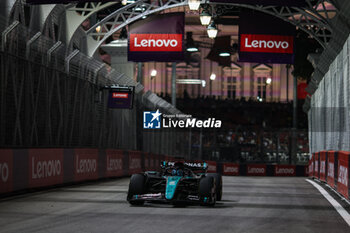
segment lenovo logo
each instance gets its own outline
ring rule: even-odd
[[[334,178],[334,163],[328,163],[328,175],[326,176],[333,178]]]
[[[326,171],[326,162],[325,161],[321,161],[320,164],[320,173],[324,174]]]
[[[32,157],[32,179],[37,179],[50,177],[55,176],[60,176],[61,174],[62,169],[61,162],[60,160],[37,161],[36,162],[34,157]]]
[[[315,172],[318,172],[318,161],[315,161]]]
[[[93,173],[97,171],[97,160],[95,159],[80,159],[78,155],[77,154],[76,165],[76,171],[78,174],[81,173]]]
[[[338,182],[346,186],[347,188],[348,184],[348,168],[345,167],[340,165],[339,168],[339,173]]]
[[[118,171],[122,170],[122,164],[123,166],[122,159],[118,158],[113,158],[107,157],[107,171]]]
[[[181,34],[130,34],[130,38],[129,51],[134,52],[182,52],[182,41],[183,35]]]
[[[265,168],[248,168],[248,174],[264,174],[265,172]]]
[[[277,168],[276,166],[276,175],[283,175],[281,174],[286,175],[294,175],[295,173],[295,169],[291,168]]]
[[[224,169],[224,173],[238,173],[239,172],[238,167],[229,166],[225,166]]]
[[[138,158],[133,158],[130,160],[129,169],[137,169],[141,168],[141,160]]]
[[[124,99],[128,98],[128,93],[113,93],[112,98],[126,98]]]
[[[240,51],[245,52],[252,52],[275,53],[280,53],[293,54],[293,49],[294,37],[292,36],[288,36],[266,35],[245,34],[241,34],[240,49]]]

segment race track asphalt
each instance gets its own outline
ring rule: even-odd
[[[313,232],[318,233],[350,233],[350,228],[333,207],[319,192],[316,188],[302,178],[256,177],[224,177],[224,187],[223,200],[214,207],[190,206],[182,208],[159,204],[146,204],[142,207],[131,207],[126,201],[126,195],[129,179],[127,178],[89,183],[53,189],[4,199],[0,199],[0,232],[37,233],[90,232],[103,233],[107,232],[120,233],[224,233],[240,232],[295,233]]]

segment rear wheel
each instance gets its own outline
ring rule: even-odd
[[[201,205],[207,205],[211,206],[215,205],[216,201],[215,184],[215,182],[214,177],[206,176],[207,177],[203,177],[200,181],[199,188],[199,196],[201,203]]]
[[[131,205],[142,205],[144,204],[144,200],[138,200],[133,197],[136,195],[141,195],[145,193],[145,176],[141,174],[133,174],[130,180],[128,193],[127,198],[127,199]]]
[[[217,173],[208,173],[207,176],[209,177],[213,177],[215,181],[216,187],[216,199],[217,201],[221,201],[222,199],[222,175]]]

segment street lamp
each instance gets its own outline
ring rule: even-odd
[[[188,0],[189,9],[192,10],[198,10],[200,5],[200,1],[198,0]]]
[[[214,73],[212,73],[210,77],[210,80],[213,81],[216,79],[216,74]]]
[[[272,83],[272,79],[271,78],[267,78],[266,83],[268,85],[270,85]]]
[[[150,76],[151,74],[151,79],[155,78],[155,77],[157,74],[157,70],[153,69],[154,70],[151,70]]]
[[[200,21],[203,26],[205,26],[209,25],[210,22],[212,17],[208,10],[206,9],[205,9],[201,12],[200,17]]]
[[[217,29],[214,21],[212,21],[212,22],[207,28],[207,33],[209,38],[214,39],[217,35],[218,31]]]

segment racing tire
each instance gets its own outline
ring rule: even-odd
[[[221,201],[222,199],[222,189],[223,191],[222,182],[222,175],[218,173],[208,173],[207,176],[209,177],[213,177],[215,181],[216,187],[216,199],[217,201]]]
[[[144,204],[144,200],[132,200],[133,196],[135,195],[139,195],[144,194],[145,190],[145,176],[141,174],[136,174],[132,175],[130,180],[127,198],[128,202],[132,205],[136,206],[140,206]]]
[[[215,182],[214,177],[206,176],[201,179],[199,185],[199,196],[201,204],[201,205],[210,206],[214,206],[216,202],[216,193]]]

